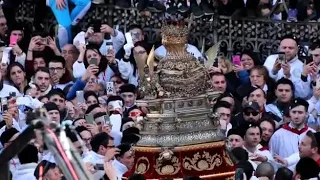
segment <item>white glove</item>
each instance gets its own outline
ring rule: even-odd
[[[131,51],[134,46],[131,42],[130,44],[125,44],[123,47],[125,51],[125,56],[130,57],[131,53]]]

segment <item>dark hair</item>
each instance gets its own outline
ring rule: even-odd
[[[317,147],[319,147],[317,140],[314,133],[312,131],[308,131],[306,134],[306,136],[310,138],[311,140],[311,148],[318,148],[318,150],[317,152],[320,154],[320,148]]]
[[[38,163],[38,149],[33,145],[29,144],[23,148],[23,149],[18,155],[19,162],[22,164],[33,163]]]
[[[241,147],[237,147],[231,150],[232,155],[236,158],[238,162],[243,161],[247,161],[249,159],[248,154],[248,152],[244,149]]]
[[[10,63],[7,69],[7,78],[12,85],[13,83],[13,82],[10,75],[11,74],[11,70],[15,67],[17,66],[18,67],[25,73],[26,73],[25,69],[20,63],[16,62],[11,62],[13,63]],[[26,74],[25,76],[25,81],[26,79]],[[16,87],[17,87],[15,84],[13,85]]]
[[[254,64],[254,66],[261,65],[261,62],[259,56],[257,55],[258,54],[250,50],[245,50],[241,52],[241,57],[240,55],[241,59],[243,55],[247,55],[253,60]]]
[[[314,50],[318,48],[320,48],[320,41],[319,40],[313,43],[309,46],[309,49],[313,51]]]
[[[304,157],[299,160],[299,161],[296,165],[296,173],[300,175],[300,179],[308,179],[318,177],[319,173],[319,166],[316,161],[309,157]]]
[[[88,45],[86,48],[85,55],[84,53],[84,58],[83,62],[86,68],[89,66],[88,59],[87,61],[86,55],[88,50],[91,50],[98,54],[99,54],[100,58],[101,56],[100,63],[98,64],[99,70],[96,75],[99,75],[99,73],[104,72],[108,66],[108,62],[105,56],[103,56],[99,50],[100,47],[99,47],[95,45]]]
[[[214,76],[221,76],[225,77],[225,75],[223,73],[219,72],[213,72],[215,73],[210,73],[210,77],[212,78]]]
[[[262,134],[262,130],[258,124],[254,123],[250,123],[247,127],[245,131],[245,136],[246,134],[248,130],[248,129],[253,128],[258,128],[260,133],[260,137]]]
[[[249,179],[251,178],[254,171],[254,169],[251,163],[247,161],[240,161],[240,162],[236,164],[236,168],[242,168],[248,180]]]
[[[90,144],[91,146],[93,151],[97,153],[99,150],[100,146],[102,146],[106,147],[108,145],[109,141],[109,140],[113,140],[113,138],[106,133],[105,132],[101,132],[92,137],[91,142],[90,140]]]
[[[61,89],[53,89],[49,91],[47,95],[47,96],[49,99],[53,96],[57,95],[64,99],[65,100],[66,99],[66,95],[64,93]]]
[[[231,109],[232,105],[229,103],[225,101],[220,101],[216,103],[213,108],[213,112],[214,112],[219,108],[224,108],[232,110]]]
[[[274,180],[292,180],[293,176],[293,172],[289,169],[286,167],[280,167],[275,174],[275,176]]]
[[[50,77],[50,73],[49,68],[45,67],[40,67],[42,68],[38,68],[35,72],[34,76],[39,72],[44,72],[48,74],[49,74]]]
[[[275,85],[275,89],[277,89],[280,84],[289,85],[290,85],[293,95],[294,98],[294,94],[295,88],[293,82],[291,80],[284,78],[282,78],[278,80]]]
[[[78,141],[77,135],[69,129],[66,130],[66,135],[70,140],[73,144],[75,142]]]
[[[37,99],[40,101],[45,98],[49,98],[48,97],[47,95],[43,95],[45,96],[41,96]]]
[[[99,104],[93,104],[89,106],[86,111],[85,114],[88,114],[92,112],[95,108],[99,108],[100,107]]]
[[[90,132],[91,133],[86,127],[82,126],[79,126],[75,128],[75,129],[80,136],[80,134],[81,132],[86,131]]]
[[[96,93],[92,91],[87,91],[85,92],[84,93],[84,99],[87,101],[90,96],[94,96],[96,98],[97,102],[99,102],[98,99],[98,97]]]
[[[51,57],[50,57],[49,61],[49,65],[51,62],[56,63],[61,63],[64,69],[65,68],[66,63],[65,59],[61,56],[53,56]]]
[[[259,122],[259,127],[262,122],[267,122],[271,124],[275,132],[276,128],[276,125],[274,121],[271,116],[271,115],[268,114],[263,116],[262,117]]]
[[[79,118],[78,118],[74,120],[73,119],[72,125],[73,125],[78,121],[84,119],[86,119],[81,117]]]
[[[135,29],[140,29],[143,33],[143,31],[142,27],[138,24],[132,24],[128,27],[128,31]]]

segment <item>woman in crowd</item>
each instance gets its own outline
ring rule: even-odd
[[[240,58],[241,62],[241,65],[234,65],[233,67],[234,71],[237,75],[238,76],[241,83],[242,84],[248,84],[249,82],[249,78],[251,69],[256,66],[259,65],[261,65],[261,63],[256,53],[255,53],[251,51],[243,51],[241,54]]]
[[[80,77],[85,74],[86,70],[86,67],[87,69],[89,65],[94,65],[97,70],[95,74],[98,78],[101,81],[106,82],[110,82],[110,80],[113,75],[117,75],[123,77],[124,79],[128,79],[131,71],[131,67],[130,67],[129,63],[115,59],[115,54],[113,49],[109,49],[107,55],[103,56],[99,50],[99,47],[95,45],[88,45],[86,48],[83,44],[80,47],[80,54],[78,59],[73,65],[73,69],[77,70],[73,72],[75,77]]]
[[[26,75],[24,67],[19,63],[17,62],[13,62],[8,66],[7,77],[8,80],[10,84],[17,88],[22,95],[28,85],[28,80],[26,79]]]
[[[96,93],[92,91],[88,91],[84,93],[84,98],[87,105],[89,106],[93,104],[98,104],[99,100],[98,102],[98,97]]]
[[[272,103],[275,99],[276,98],[274,93],[275,83],[273,79],[271,78],[270,77],[267,70],[264,66],[256,66],[252,68],[250,72],[249,81],[250,84],[244,84],[238,88],[237,92],[239,93],[241,97],[245,97],[244,96],[240,94],[242,94],[251,86],[262,88],[266,95],[267,104]]]

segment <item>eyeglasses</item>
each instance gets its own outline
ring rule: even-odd
[[[64,69],[62,67],[58,67],[54,68],[56,67],[52,67],[48,69],[53,72],[56,71],[60,71]]]
[[[254,116],[256,116],[260,113],[256,111],[250,112],[252,111],[244,111],[244,113],[247,117],[248,116],[251,114]]]

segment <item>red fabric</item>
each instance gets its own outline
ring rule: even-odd
[[[117,114],[121,114],[118,110],[114,110],[112,114],[116,115]]]
[[[65,73],[61,78],[59,82],[61,84],[65,84],[70,82],[71,80],[72,82],[72,77],[69,71],[66,69]]]
[[[269,150],[269,147],[268,146],[264,146],[258,150],[261,150],[259,151]]]
[[[290,124],[286,124],[281,127],[286,130],[287,130],[296,134],[300,135],[308,130],[308,126],[306,124],[305,127],[300,130],[299,130],[295,128],[292,128],[288,125]]]
[[[317,161],[317,163],[320,167],[320,157]]]

